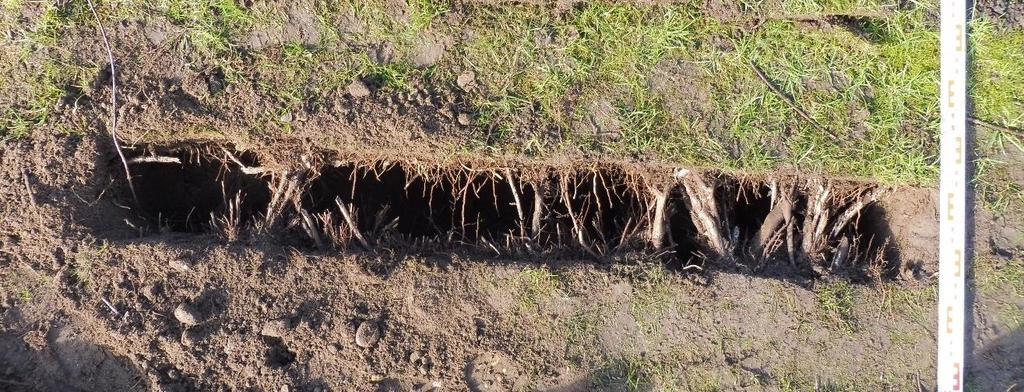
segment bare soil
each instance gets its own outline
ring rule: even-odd
[[[975,9],[985,15],[991,17],[999,22],[1006,27],[1013,28],[1020,28],[1024,27],[1024,4],[1018,1],[1006,0],[983,0],[975,3]]]
[[[790,382],[865,383],[864,373],[898,389],[927,385],[933,366],[931,337],[936,323],[930,289],[934,271],[935,191],[908,188],[886,193],[879,202],[893,240],[904,245],[891,260],[922,265],[857,288],[852,308],[835,313],[822,307],[820,288],[847,278],[816,278],[782,263],[762,265],[705,265],[704,273],[657,269],[627,254],[596,261],[578,250],[493,255],[472,246],[403,243],[366,253],[351,248],[318,250],[298,226],[268,235],[245,231],[232,240],[217,231],[163,228],[131,208],[106,138],[41,136],[6,145],[2,154],[2,212],[3,331],[2,382],[14,390],[204,390],[208,389],[403,390],[422,388],[489,390],[530,389],[552,390],[627,389],[639,378],[648,387],[759,389]],[[1003,388],[1020,380],[1020,331],[985,309],[985,303],[1004,304],[1008,297],[984,294],[976,301],[974,380]],[[1005,242],[1006,233],[981,216],[978,243]],[[208,196],[174,193],[203,187],[174,182],[165,197],[176,200]],[[147,190],[146,177],[138,176],[135,186]]]

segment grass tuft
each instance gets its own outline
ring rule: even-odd
[[[853,313],[854,303],[854,289],[847,281],[836,280],[819,285],[816,289],[816,296],[819,307],[822,313],[821,315],[822,319],[829,322],[834,326],[849,332],[855,332],[856,328],[856,320]]]
[[[541,304],[545,303],[551,298],[559,293],[559,280],[557,275],[553,273],[545,267],[526,267],[518,275],[515,283],[517,295],[517,306],[520,311],[529,312],[536,311]]]

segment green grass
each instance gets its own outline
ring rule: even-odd
[[[83,245],[83,249],[75,255],[69,270],[69,275],[72,281],[86,289],[90,289],[94,283],[94,276],[93,267],[95,262],[99,259],[105,256],[108,244],[105,242],[98,246],[88,245]]]
[[[854,289],[848,282],[840,280],[835,280],[818,285],[815,289],[818,306],[823,320],[828,322],[833,326],[841,330],[852,332],[856,332],[856,319],[854,315]]]
[[[991,257],[979,257],[974,264],[976,278],[978,287],[982,294],[990,295],[1000,293],[1006,293],[1019,298],[1024,298],[1024,259],[1018,257],[1010,259],[998,259]]]
[[[626,355],[610,359],[602,368],[591,374],[590,386],[598,390],[621,389],[628,391],[680,391],[685,390],[678,385],[677,379],[681,366],[672,358],[654,358],[642,355]],[[709,382],[713,379],[709,378],[705,381]]]
[[[1007,86],[1020,86],[1024,81],[1024,31],[1003,29],[984,19],[972,21],[970,28],[970,47],[973,60],[969,88],[975,116],[999,125],[1019,129],[1024,128],[1024,90]],[[985,206],[998,213],[1024,209],[1024,184],[1014,181],[1011,173],[1022,159],[1018,157],[1017,164],[1008,160],[1009,154],[1024,157],[1024,141],[1019,134],[983,127],[977,127],[976,142],[979,157],[975,160],[976,174],[974,182],[979,194],[979,199]]]
[[[221,54],[231,51],[235,45],[234,38],[254,26],[257,21],[253,14],[233,0],[202,0],[198,1],[184,0],[163,0],[155,4],[155,8],[173,23],[187,29],[187,33],[179,43],[181,51],[188,53],[192,52],[202,55]]]
[[[516,306],[519,311],[524,312],[535,312],[543,304],[549,302],[552,298],[560,293],[559,287],[560,285],[558,276],[545,267],[526,267],[519,273],[514,282],[516,297]]]
[[[995,313],[1002,326],[1010,331],[1024,329],[1024,309],[1019,305],[1024,297],[1024,259],[1019,258],[1007,259],[998,259],[990,257],[979,257],[974,264],[975,277],[980,296],[993,301],[994,309],[985,309],[985,311]]]
[[[622,156],[651,157],[738,170],[769,170],[782,165],[798,165],[820,171],[877,178],[893,182],[927,183],[936,175],[932,151],[937,112],[937,35],[924,24],[925,9],[902,12],[868,26],[868,40],[842,28],[809,31],[787,20],[768,21],[752,32],[703,16],[699,10],[685,6],[651,7],[597,3],[558,16],[526,6],[497,10],[486,7],[474,16],[475,39],[466,44],[466,63],[479,71],[476,77],[486,88],[474,101],[481,112],[480,121],[496,129],[499,141],[516,132],[515,119],[524,112],[538,114],[557,128],[574,128],[588,101],[602,96],[616,104],[623,135],[615,141],[594,140],[590,135],[569,132],[569,140],[529,141],[540,148],[526,149],[510,141],[508,148],[525,153],[544,153],[569,148],[591,149]],[[689,63],[703,73],[693,82],[707,89],[712,109],[706,113],[670,113],[649,86],[652,69],[660,64],[673,61]],[[797,117],[795,110],[772,92],[753,73],[751,61],[765,69],[769,77],[822,127],[816,127]],[[826,133],[846,134],[855,127],[864,128],[854,140],[836,144]],[[836,2],[821,9],[843,10],[864,4]],[[706,116],[717,117],[723,125],[709,129],[705,125]],[[729,42],[724,48],[708,42]]]
[[[312,106],[358,77],[391,94],[419,89],[442,90],[454,88],[454,78],[465,70],[475,72],[477,88],[464,94],[480,132],[460,146],[465,153],[514,154],[541,157],[567,153],[599,154],[643,160],[660,160],[753,173],[795,166],[804,171],[872,178],[888,183],[930,184],[935,182],[938,114],[937,30],[928,17],[937,7],[930,1],[897,10],[884,0],[787,0],[776,6],[754,1],[738,2],[739,11],[777,16],[754,26],[744,21],[718,20],[696,4],[656,6],[595,1],[560,13],[532,4],[459,4],[444,0],[407,0],[405,10],[383,0],[318,3],[315,9],[322,40],[315,44],[291,42],[248,51],[240,41],[253,30],[263,30],[285,17],[260,4],[245,6],[235,0],[165,0],[143,4],[128,0],[115,3],[99,2],[99,12],[110,29],[131,18],[162,18],[184,29],[176,46],[195,71],[222,70],[229,84],[253,84],[275,104],[262,117],[271,119]],[[95,25],[81,1],[63,7],[7,0],[0,23],[4,28],[24,33],[26,39],[0,43],[0,71],[18,77],[0,78],[0,93],[20,98],[0,108],[0,134],[18,138],[51,121],[52,107],[70,86],[64,71],[53,72],[47,68],[64,67],[71,53],[61,47],[69,32]],[[971,23],[972,79],[970,87],[975,116],[997,124],[1020,128],[1024,119],[1024,66],[1024,34],[979,18]],[[1024,193],[1008,173],[1005,149],[1024,149],[1024,142],[1010,132],[979,132],[978,186],[986,204],[1001,211],[1024,205]],[[438,64],[414,68],[411,57],[417,45],[436,36],[454,37]],[[835,23],[828,28],[813,27],[789,18],[832,14],[868,15],[851,28]],[[613,106],[610,121],[619,132],[610,138],[589,131],[589,107]],[[660,88],[662,69],[687,68],[684,84]],[[40,15],[27,23],[14,17],[22,7],[44,7]],[[394,55],[384,60],[370,58],[367,49],[388,45]],[[795,106],[776,94],[753,70],[755,64]],[[346,33],[336,21],[355,17],[360,27]],[[682,105],[672,102],[689,91],[699,93]],[[802,119],[797,108],[813,120]]]
[[[586,365],[594,361],[598,339],[599,328],[602,321],[600,309],[584,309],[568,317],[558,318],[559,331],[565,340],[566,358],[570,360],[577,365]]]
[[[630,279],[634,289],[634,295],[629,301],[630,313],[636,321],[640,331],[649,340],[658,340],[664,335],[660,329],[662,320],[667,311],[677,305],[677,291],[673,290],[673,286],[680,283],[671,279],[672,275],[663,264],[656,260],[646,260],[641,262],[634,274]]]
[[[28,303],[33,297],[32,292],[28,289],[22,289],[18,294],[18,300],[22,303]]]

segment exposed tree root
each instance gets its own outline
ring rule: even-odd
[[[688,173],[682,176],[683,186],[687,196],[685,200],[698,232],[705,239],[704,244],[711,258],[716,260],[725,258],[729,253],[729,247],[726,239],[723,235],[722,222],[717,206],[714,189],[707,185],[698,173]]]
[[[653,186],[648,186],[648,190],[654,199],[653,208],[653,217],[650,223],[650,228],[648,237],[648,241],[651,248],[656,250],[663,249],[665,233],[670,231],[669,224],[666,217],[666,206],[668,198],[669,188],[659,189]]]
[[[773,200],[771,209],[751,241],[749,253],[753,256],[762,259],[766,259],[780,247],[784,241],[791,243],[790,237],[791,227],[793,221],[794,195],[790,189],[779,189],[778,184],[772,183]]]

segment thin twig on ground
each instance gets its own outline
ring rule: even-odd
[[[31,205],[34,209],[38,209],[37,204],[35,198],[34,193],[28,178],[28,174],[26,170],[22,167],[21,169],[24,183],[29,199]]]
[[[838,141],[839,137],[823,127],[812,118],[798,105],[792,97],[782,91],[769,79],[761,68],[751,60],[750,64],[758,77],[774,94],[784,101],[802,118],[818,130],[824,133],[834,140]]]
[[[142,156],[134,158],[127,161],[129,164],[148,163],[170,163],[181,164],[181,159],[176,157],[164,156]]]
[[[1016,134],[1020,136],[1024,136],[1024,129],[1015,128],[1001,125],[986,121],[973,116],[968,116],[969,121],[971,121],[974,125],[978,125],[989,128],[1002,131]]]
[[[135,189],[127,160],[124,155],[116,134],[117,130],[117,94],[116,71],[115,62],[105,29],[96,10],[95,5],[92,0],[86,0],[99,28],[110,66],[111,76],[111,117],[110,132],[114,147],[122,163],[126,177],[133,199],[138,206],[139,202]]]
[[[113,313],[116,315],[120,315],[120,312],[105,298],[101,297],[101,300],[111,311]]]
[[[29,383],[17,381],[4,379],[0,379],[0,383],[4,384],[20,386],[32,386],[34,385]]]

